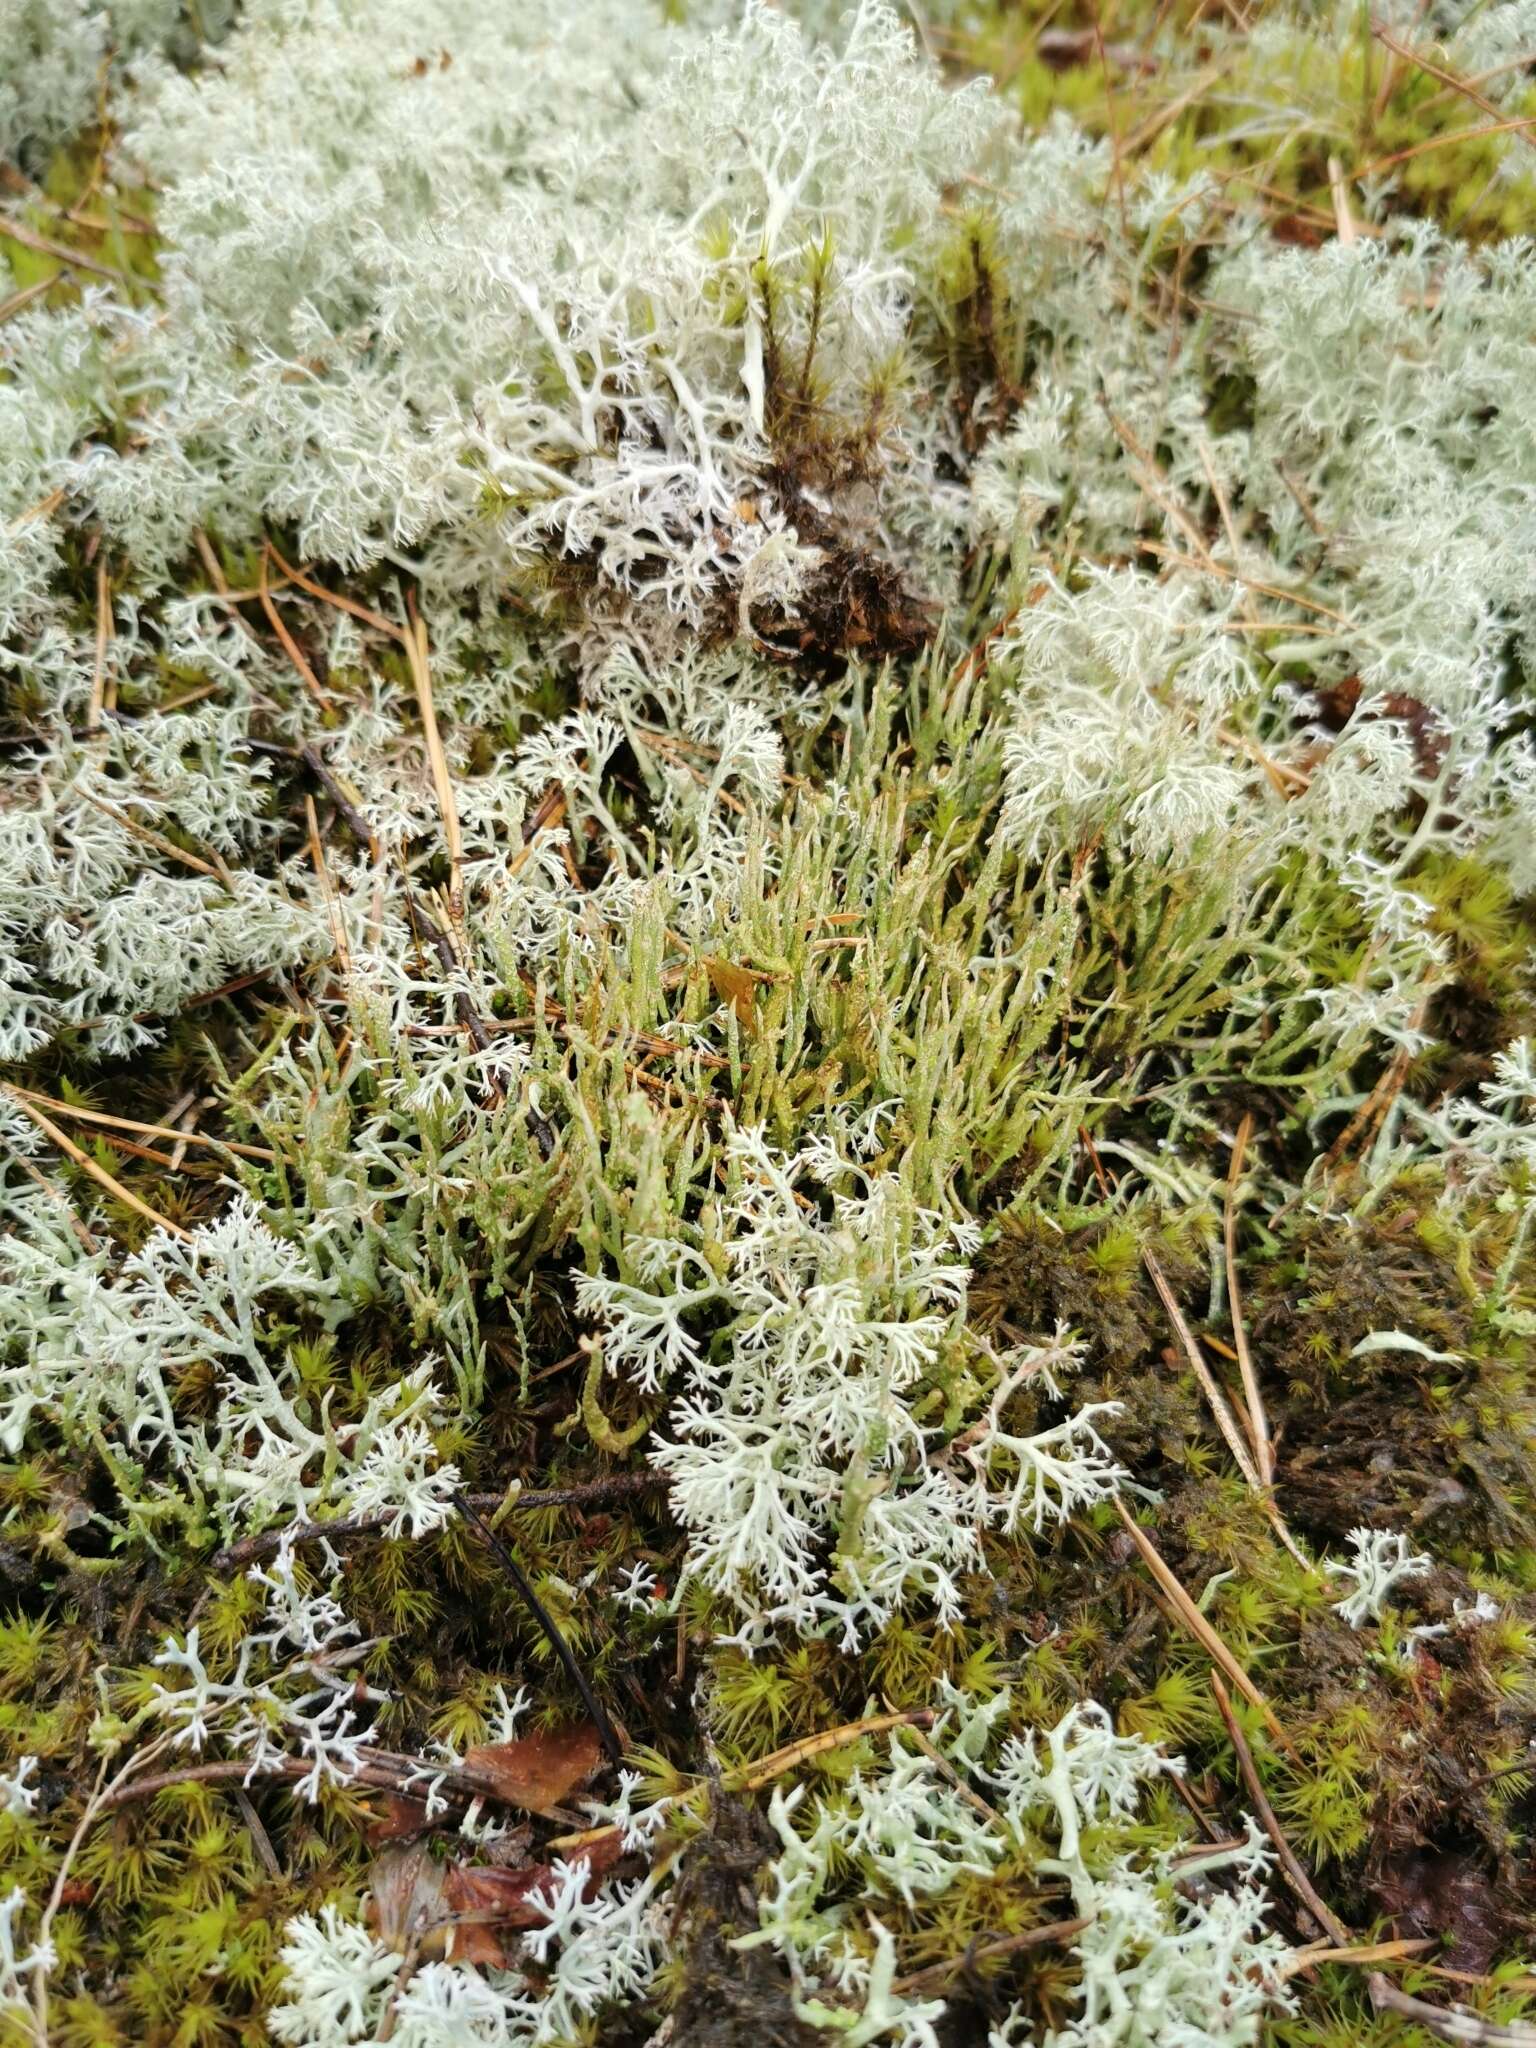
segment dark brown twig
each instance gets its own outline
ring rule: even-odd
[[[394,1510],[383,1511],[329,1522],[300,1523],[247,1536],[219,1553],[212,1561],[215,1572],[232,1571],[276,1553],[285,1546],[321,1541],[340,1542],[378,1532],[394,1518]],[[511,1500],[510,1506],[521,1511],[568,1507],[593,1507],[660,1490],[666,1483],[665,1475],[648,1469],[640,1471],[625,1471],[564,1487],[521,1491]],[[471,1493],[463,1496],[473,1510],[494,1511],[506,1501],[506,1493]]]
[[[412,892],[407,887],[405,898],[408,920],[419,943],[430,947],[445,975],[454,978],[462,973],[461,964],[447,935],[426,912]],[[461,987],[454,996],[456,1014],[475,1051],[483,1053],[489,1050],[491,1038],[484,1022],[467,991]],[[488,1078],[498,1100],[504,1100],[507,1092],[504,1074],[489,1073]]]
[[[368,849],[371,859],[378,860],[378,846],[376,837],[368,823],[313,744],[307,744],[299,750],[299,758],[326,790],[341,817],[356,840]]]
[[[579,1693],[612,1765],[621,1765],[625,1748],[553,1617],[548,1613],[528,1576],[507,1544],[481,1515],[465,1492],[460,1492],[453,1497],[462,1515],[473,1525],[505,1569],[519,1595],[546,1636],[567,1675]]]
[[[314,1767],[310,1759],[283,1756],[255,1766],[239,1759],[215,1760],[132,1780],[107,1793],[100,1802],[101,1812],[155,1796],[160,1792],[185,1784],[244,1784],[261,1779],[296,1781],[310,1777]],[[345,1782],[374,1790],[407,1792],[411,1773],[419,1769],[421,1779],[442,1778],[447,1795],[467,1805],[477,1798],[506,1802],[495,1781],[463,1767],[425,1762],[418,1767],[411,1759],[363,1762]]]

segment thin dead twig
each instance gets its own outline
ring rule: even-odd
[[[1233,1712],[1231,1700],[1216,1670],[1209,1675],[1212,1689],[1235,1753],[1247,1793],[1269,1838],[1288,1882],[1337,1948],[1348,1948],[1354,1940],[1348,1929],[1322,1898],[1287,1840],[1264,1790],[1251,1751]]]
[[[355,795],[326,763],[313,743],[301,747],[298,757],[322,785],[355,839],[367,848],[371,860],[376,863],[379,857],[377,838],[355,799]]]
[[[1367,1981],[1370,1998],[1377,2010],[1388,2010],[1412,2021],[1448,2043],[1460,2044],[1460,2048],[1536,2048],[1536,2027],[1520,2022],[1500,2025],[1463,2010],[1446,2010],[1403,1992],[1378,1971],[1372,1971]]]
[[[419,1965],[423,1930],[413,1930],[409,1936],[389,1996],[387,2005],[374,2036],[375,2042],[381,2044],[389,2042],[395,2034],[401,2013],[401,2001]]]
[[[110,1790],[97,1806],[102,1813],[187,1784],[247,1784],[257,1778],[296,1782],[311,1777],[314,1763],[306,1758],[284,1756],[253,1764],[249,1760],[225,1759],[184,1766],[149,1777],[136,1779]],[[491,1799],[506,1803],[494,1780],[464,1767],[436,1763],[417,1765],[416,1760],[368,1750],[354,1775],[346,1781],[370,1790],[405,1792],[412,1773],[418,1770],[423,1778],[441,1778],[446,1795],[467,1804],[476,1799]]]

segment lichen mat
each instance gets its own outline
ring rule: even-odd
[[[1460,0],[1146,0],[740,5],[734,0],[0,0],[0,2048],[607,2048],[1381,2048],[1534,2042],[1536,931],[1536,249],[1536,7]]]

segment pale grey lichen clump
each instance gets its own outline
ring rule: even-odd
[[[984,1340],[966,1320],[985,1186],[1059,1182],[1091,1102],[1153,1104],[1165,1138],[1103,1143],[1108,1167],[1175,1204],[1212,1198],[1191,1133],[1212,1128],[1211,1076],[1285,1081],[1312,1119],[1362,1105],[1361,1060],[1420,1049],[1454,960],[1417,880],[1428,857],[1474,854],[1519,894],[1536,885],[1536,759],[1522,703],[1536,636],[1536,260],[1524,243],[1472,251],[1360,194],[1360,230],[1305,252],[1233,229],[1229,194],[1142,177],[1111,197],[1112,153],[1063,122],[1029,135],[984,85],[946,85],[883,5],[811,29],[766,3],[665,10],[647,0],[248,0],[235,18],[0,0],[0,151],[33,168],[111,92],[122,159],[154,194],[160,274],[17,309],[0,326],[0,682],[22,717],[0,804],[0,1058],[111,1060],[158,1044],[189,1003],[249,974],[278,985],[332,960],[227,1086],[258,1141],[222,1214],[124,1253],[49,1187],[47,1135],[6,1095],[0,1441],[88,1446],[113,1474],[116,1530],[152,1545],[357,1514],[418,1538],[446,1522],[459,1473],[437,1440],[487,1383],[477,1287],[528,1313],[524,1262],[571,1237],[570,1289],[589,1330],[588,1415],[618,1386],[654,1409],[646,1450],[688,1540],[684,1585],[715,1594],[744,1650],[818,1633],[854,1649],[906,1612],[945,1627],[990,1532],[1030,1537],[1113,1498],[1128,1478],[1100,1433],[1109,1406],[1070,1396],[1080,1339]],[[1142,1793],[1178,1766],[1086,1704],[1039,1737],[999,1736],[1009,1699],[951,1693],[926,1750],[900,1736],[841,1789],[776,1794],[757,1934],[786,1960],[800,2017],[849,2043],[933,2044],[943,2001],[900,1993],[884,1911],[1031,1849],[1078,1914],[1076,2011],[1040,2048],[1248,2043],[1288,1993],[1255,1836],[1215,1887],[1134,1840]],[[666,1954],[668,1868],[620,1884],[557,1876],[524,1973],[429,1960],[398,1991],[399,1954],[334,1906],[289,1928],[279,2041],[417,2047],[568,2040],[608,2001],[640,1998]],[[367,1739],[337,1557],[303,1581],[282,1549],[233,1679],[210,1680],[195,1630],[169,1645],[150,1720],[174,1751],[306,1759],[310,1792],[354,1774]],[[1373,1168],[1432,1161],[1462,1190],[1529,1169],[1532,1072],[1523,1040],[1467,1099],[1385,1104]],[[787,663],[852,557],[875,565],[935,647],[883,681],[854,662]],[[336,1332],[383,1309],[420,1357],[341,1432],[307,1391],[294,1316]],[[898,700],[951,821],[999,805],[965,902],[948,904],[943,829],[914,856],[882,772]],[[1073,990],[1098,918],[1150,947],[1094,1013],[1131,1018],[1119,1066],[1093,1056]],[[623,1060],[643,1040],[701,1088],[728,1074],[740,1103],[681,1140]],[[359,831],[301,844],[273,801],[274,775],[311,749]],[[955,310],[983,259],[1018,328],[1016,365],[961,366]],[[1338,1611],[1363,1628],[1427,1561],[1362,1529]],[[0,1998],[21,2011],[49,1960],[18,1899],[0,1906]],[[790,1102],[774,1061],[835,1021],[871,1080],[845,1102],[851,1051]],[[1220,221],[1220,243],[1172,352],[1145,300]],[[837,782],[808,787],[788,766],[799,738],[846,727]],[[303,636],[300,663],[219,572],[241,562]],[[492,1029],[501,992],[527,985],[551,1005],[536,1030]],[[855,1023],[840,1008],[842,946],[863,978]],[[195,1367],[213,1398],[178,1406],[172,1387]]]

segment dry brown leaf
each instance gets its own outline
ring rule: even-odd
[[[374,1817],[367,1826],[367,1839],[375,1845],[396,1841],[406,1841],[425,1832],[429,1826],[425,1801],[408,1794],[389,1791],[374,1796],[369,1805]]]
[[[541,1815],[551,1815],[569,1795],[587,1783],[603,1760],[601,1737],[592,1722],[582,1722],[555,1732],[535,1731],[514,1740],[470,1749],[464,1760],[465,1769],[494,1786],[497,1796],[507,1803]]]
[[[375,1860],[370,1876],[369,1918],[380,1940],[399,1953],[507,1968],[515,1959],[515,1945],[504,1938],[507,1934],[543,1925],[547,1915],[530,1902],[536,1894],[548,1894],[556,1880],[552,1863],[531,1864],[519,1869],[438,1862],[425,1841],[387,1850]],[[567,1859],[569,1864],[586,1866],[586,1897],[623,1855],[621,1842],[616,1838],[599,1842]]]
[[[529,1902],[535,1894],[548,1895],[554,1884],[554,1866],[542,1863],[516,1871],[492,1867],[449,1864],[444,1875],[445,1905],[454,1918],[447,1949],[452,1960],[507,1968],[513,1958],[501,1934],[544,1925],[548,1915]],[[596,1844],[569,1861],[586,1865],[589,1876],[583,1895],[588,1897],[622,1853],[617,1840]]]
[[[423,1930],[446,1919],[445,1868],[433,1859],[428,1845],[424,1841],[408,1847],[389,1849],[375,1859],[369,1878],[369,1916],[381,1941],[403,1954],[420,1943]]]

